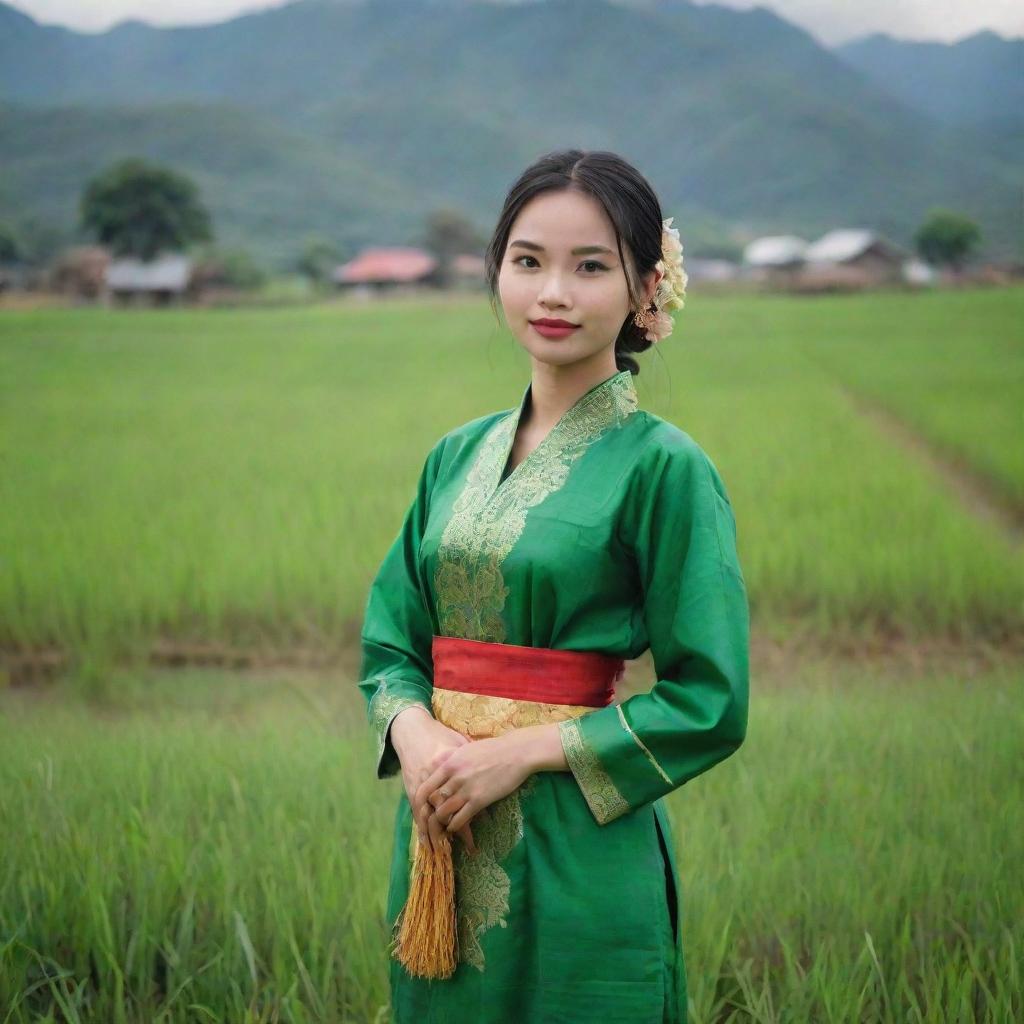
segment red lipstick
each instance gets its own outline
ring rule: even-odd
[[[542,318],[529,321],[536,331],[543,336],[550,339],[558,339],[566,337],[581,325],[561,319]]]

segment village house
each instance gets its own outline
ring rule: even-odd
[[[54,261],[47,274],[47,285],[52,292],[78,300],[96,300],[103,295],[105,287],[105,274],[110,262],[110,253],[104,246],[82,245],[64,248]]]
[[[791,286],[803,264],[805,251],[808,244],[804,239],[793,235],[778,235],[758,238],[748,244],[743,251],[743,263],[749,277],[770,286],[785,287]]]
[[[194,280],[194,264],[188,257],[178,253],[165,253],[148,262],[133,258],[115,258],[109,263],[104,273],[105,297],[106,302],[128,305],[166,305],[196,298],[198,284]]]
[[[335,268],[330,277],[339,290],[351,295],[366,298],[387,294],[414,292],[436,287],[438,283],[438,261],[430,252],[416,247],[371,247],[364,250],[352,260]]]
[[[462,290],[481,290],[485,285],[486,281],[485,262],[482,256],[471,254],[458,254],[453,257],[451,269],[451,280],[454,288]]]
[[[904,283],[919,286],[934,283],[934,272],[907,250],[869,229],[841,228],[828,231],[813,243],[792,235],[767,236],[751,241],[744,250],[743,263],[750,277],[771,287],[800,292],[820,292],[858,290]]]
[[[835,290],[868,288],[898,283],[903,280],[903,266],[911,257],[911,253],[869,229],[833,229],[805,248],[803,264],[796,275],[794,285],[801,290]]]
[[[741,276],[742,268],[735,262],[721,258],[686,258],[684,264],[689,283],[697,283],[722,284],[735,281]]]

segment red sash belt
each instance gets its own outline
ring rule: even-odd
[[[624,673],[624,659],[593,652],[582,652],[489,642],[434,635],[432,643],[434,686],[443,689],[520,700],[580,706],[602,707],[612,703],[615,685]]]

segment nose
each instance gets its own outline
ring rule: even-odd
[[[545,275],[538,298],[539,303],[546,308],[563,307],[567,305],[568,291],[565,287],[561,273],[556,270]]]

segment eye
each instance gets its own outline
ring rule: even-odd
[[[596,271],[607,270],[607,266],[597,260],[585,260],[579,266],[591,266],[596,268]],[[523,265],[525,269],[533,269],[520,263],[521,260],[532,260],[536,262],[535,258],[529,255],[524,255],[512,260],[513,264]],[[593,276],[593,274],[589,274],[588,276]]]

